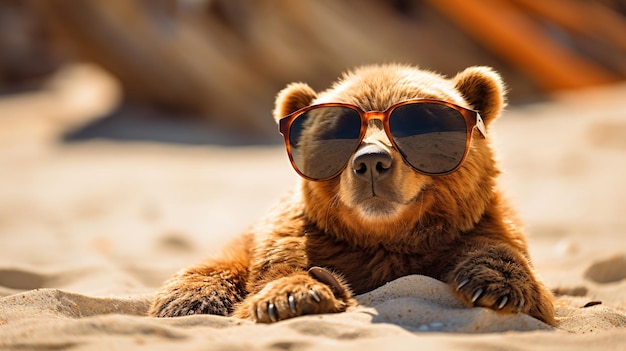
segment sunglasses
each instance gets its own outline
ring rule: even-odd
[[[467,156],[474,129],[478,129],[482,137],[486,137],[485,126],[478,112],[444,101],[424,99],[418,99],[401,102],[392,106],[385,111],[375,111],[365,112],[355,105],[340,103],[327,103],[305,107],[290,114],[279,120],[279,129],[283,136],[291,164],[298,174],[310,180],[320,181],[332,179],[341,173],[361,143],[364,137],[370,120],[378,120],[382,121],[386,135],[402,156],[403,160],[417,172],[428,175],[442,175],[451,173],[458,169]]]

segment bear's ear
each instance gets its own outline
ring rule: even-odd
[[[455,87],[462,95],[467,102],[471,104],[472,108],[479,112],[486,125],[487,125],[498,117],[506,104],[505,94],[506,94],[503,82],[499,74],[489,67],[474,66],[476,67],[470,67],[459,73],[454,77]]]
[[[310,105],[317,96],[317,94],[311,87],[304,83],[291,83],[278,93],[276,98],[274,111],[273,112],[274,118],[276,122],[283,117],[302,108]]]

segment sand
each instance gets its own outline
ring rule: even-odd
[[[484,308],[464,308],[443,283],[424,276],[405,276],[359,298],[361,305],[343,314],[302,317],[270,325],[258,325],[248,321],[216,316],[194,316],[158,320],[145,316],[149,302],[161,283],[179,269],[203,259],[260,217],[297,179],[281,146],[226,147],[206,145],[194,146],[145,142],[123,143],[99,139],[65,144],[58,139],[68,129],[116,104],[115,89],[107,79],[89,85],[92,90],[70,89],[74,85],[53,84],[49,92],[0,98],[0,222],[0,350],[48,349],[95,350],[190,350],[213,349],[246,350],[412,349],[497,350],[626,350],[626,102],[626,86],[621,85],[558,96],[551,102],[512,107],[492,129],[503,169],[502,185],[526,223],[531,253],[537,271],[550,288],[557,292],[558,328],[552,328],[526,315],[502,316]],[[54,97],[71,95],[80,90],[82,105]]]

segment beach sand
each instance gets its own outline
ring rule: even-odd
[[[105,84],[92,92],[105,105],[89,109],[43,95],[0,98],[0,175],[0,350],[48,349],[95,350],[189,350],[212,349],[245,350],[419,349],[492,350],[626,350],[626,101],[626,86],[621,85],[558,96],[555,101],[511,107],[492,129],[498,156],[503,168],[501,187],[519,210],[526,225],[531,254],[537,272],[557,296],[558,328],[552,328],[526,315],[500,315],[483,308],[464,308],[443,283],[424,276],[406,276],[357,298],[361,305],[346,313],[301,317],[267,326],[233,318],[203,315],[158,320],[145,316],[151,298],[163,282],[181,268],[201,261],[249,226],[298,181],[281,146],[249,146],[231,147],[94,140],[75,142],[59,142],[60,134],[81,120],[61,116],[100,114],[116,97]]]

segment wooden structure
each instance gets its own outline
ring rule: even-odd
[[[624,15],[610,7],[611,1],[573,0],[489,0],[473,1],[457,0],[399,1],[365,0],[250,1],[242,0],[107,0],[28,0],[27,4],[56,35],[58,42],[72,50],[78,59],[96,62],[121,80],[127,99],[202,115],[225,126],[259,135],[275,135],[275,127],[269,117],[274,94],[286,83],[295,80],[307,81],[318,89],[323,88],[343,70],[358,64],[391,61],[413,63],[451,75],[468,65],[483,64],[495,66],[514,89],[511,94],[513,100],[524,94],[534,94],[610,83],[626,78],[626,25]]]

